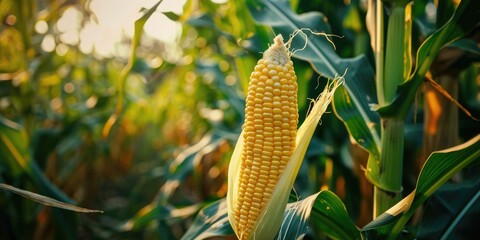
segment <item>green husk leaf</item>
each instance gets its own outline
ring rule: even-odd
[[[238,232],[237,227],[236,229],[237,224],[234,217],[233,207],[236,206],[237,196],[239,184],[239,172],[241,161],[241,156],[244,144],[243,131],[240,135],[232,155],[228,170],[228,184],[227,197],[228,218],[231,225],[234,230],[234,232]]]

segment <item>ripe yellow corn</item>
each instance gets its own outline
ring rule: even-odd
[[[234,208],[235,229],[239,238],[244,239],[254,238],[251,233],[257,219],[262,217],[262,213],[277,183],[295,148],[298,119],[297,88],[296,76],[290,56],[283,42],[282,36],[278,35],[274,40],[274,44],[264,53],[263,58],[259,60],[251,75],[246,101],[245,120],[243,131],[244,146],[241,155],[238,198]]]

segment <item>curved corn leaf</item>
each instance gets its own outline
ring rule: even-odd
[[[323,36],[316,36],[306,29],[303,35],[299,34],[293,41],[291,50],[304,48],[306,35],[308,39],[307,44],[303,50],[297,52],[292,56],[309,62],[317,73],[328,78],[333,78],[344,75],[345,82],[343,86],[344,90],[340,89],[335,95],[333,104],[336,115],[343,121],[350,133],[357,133],[352,135],[359,144],[370,153],[369,167],[366,173],[370,180],[378,186],[382,186],[378,180],[379,170],[376,161],[379,157],[380,135],[378,128],[380,120],[379,115],[370,109],[370,105],[377,104],[373,69],[365,56],[361,55],[357,57],[348,59],[339,57],[336,53],[331,43]],[[308,28],[314,32],[330,33],[330,29],[325,16],[319,12],[310,12],[299,15],[293,12],[287,0],[276,1],[266,0],[249,1],[249,6],[253,17],[258,23],[271,26],[276,33],[280,33],[284,36],[288,36],[296,30]]]
[[[308,226],[312,226],[314,224],[326,235],[333,239],[362,239],[361,233],[351,220],[342,201],[332,192],[327,190],[323,190],[302,200],[294,202],[288,204],[285,213],[282,225],[275,239],[297,239],[302,238],[307,234]],[[312,221],[311,223],[309,218],[313,216]]]
[[[361,233],[355,225],[351,221],[341,200],[332,192],[325,190],[312,195],[302,200],[294,202],[288,204],[284,213],[282,225],[275,239],[301,239],[306,235],[309,225],[316,224],[323,233],[334,239],[362,239]],[[227,214],[226,199],[221,199],[207,206],[199,212],[192,225],[182,239],[205,239],[210,237],[229,236],[234,234],[233,230],[229,224]],[[309,224],[311,216],[314,222]]]
[[[468,38],[462,38],[449,44],[448,47],[452,47],[457,48],[475,55],[478,58],[480,55],[480,48],[477,44],[475,40]]]
[[[29,152],[27,142],[28,142],[28,138],[25,131],[20,130],[23,128],[18,124],[2,117],[0,117],[0,156],[3,156],[0,160],[0,164],[5,165],[9,172],[11,172],[13,176],[18,176],[22,171],[22,170],[27,168],[29,163],[28,164]]]
[[[366,174],[372,182],[376,182],[377,176],[379,176],[379,172],[378,163],[376,163],[375,159],[380,159],[380,153],[378,147],[379,142],[378,135],[374,135],[374,129],[378,126],[375,122],[370,124],[363,119],[361,114],[359,114],[355,103],[351,101],[350,95],[345,87],[340,86],[335,95],[333,105],[335,112],[348,127],[347,129],[350,135],[365,149],[370,153]]]
[[[20,125],[0,116],[0,153],[2,157],[0,161],[7,161],[5,163],[14,174],[25,173],[29,176],[44,195],[51,196],[65,203],[73,204],[73,201],[67,196],[55,185],[46,177],[38,165],[36,161],[33,160],[29,149],[29,140],[24,128]]]
[[[478,204],[480,196],[480,178],[472,175],[470,180],[460,183],[446,183],[428,200],[428,204],[424,209],[424,213],[417,229],[416,234],[419,239],[446,239],[453,234],[450,238],[455,239],[467,238],[467,236],[472,236],[472,232],[468,233],[468,229],[474,230],[476,222],[472,221],[468,224],[469,221],[460,221],[477,216],[480,211],[480,204]],[[454,229],[463,230],[463,231],[453,232]],[[464,237],[456,235],[461,232]]]
[[[174,206],[167,204],[162,204],[155,202],[147,205],[137,212],[135,216],[120,226],[119,230],[124,231],[140,231],[146,228],[154,222],[158,229],[164,228],[163,231],[159,231],[162,235],[162,237],[170,238],[174,238],[174,236],[170,229],[165,229],[171,226],[171,222],[177,219],[184,219],[193,215],[201,208],[201,204],[195,204],[180,208],[175,208]]]
[[[480,21],[480,14],[478,6],[478,1],[472,0],[462,0],[459,5],[454,14],[449,21],[434,33],[422,44],[417,52],[416,61],[417,64],[413,73],[406,82],[399,86],[397,90],[396,96],[393,102],[386,106],[381,107],[378,111],[381,114],[387,116],[399,116],[404,117],[407,113],[414,100],[417,90],[421,84],[423,79],[441,48],[462,37],[475,27]]]
[[[448,180],[455,173],[474,162],[480,162],[480,134],[464,143],[451,148],[432,153],[423,167],[417,182],[417,194],[420,194],[429,196]]]
[[[311,212],[313,222],[322,232],[333,239],[362,239],[361,233],[351,220],[342,201],[332,191],[325,190],[309,197],[315,196],[315,201],[313,205],[312,214]]]
[[[0,116],[0,153],[2,157],[0,159],[0,164],[6,164],[13,172],[13,174],[24,174],[29,177],[42,195],[54,197],[64,203],[73,204],[74,202],[54,184],[47,178],[35,159],[35,153],[31,153],[31,150],[29,149],[30,141],[23,126],[9,120]],[[56,208],[52,209],[53,218],[53,222],[63,226],[60,232],[61,238],[70,239],[75,235],[75,229],[71,226],[76,226],[76,216],[70,212],[66,213]],[[68,221],[70,225],[61,225]]]
[[[157,221],[160,225],[161,221],[167,218],[171,218],[170,213],[172,211],[172,207],[166,205],[172,195],[185,181],[192,173],[196,167],[200,164],[203,157],[211,152],[216,150],[221,143],[237,136],[236,134],[232,134],[221,132],[211,132],[204,135],[204,137],[197,143],[184,149],[180,154],[167,165],[168,170],[166,172],[166,181],[162,186],[156,199],[139,210],[134,217],[127,221],[122,227],[122,231],[133,231],[144,228],[153,221]],[[192,211],[193,207],[189,208],[188,212]]]
[[[401,231],[408,220],[414,213],[418,207],[422,205],[433,193],[457,172],[466,167],[473,164],[480,163],[480,134],[466,142],[451,148],[439,151],[433,152],[427,160],[423,167],[417,182],[416,189],[404,199],[381,215],[375,220],[366,225],[361,231],[377,230],[382,227],[382,233],[388,233],[393,238]]]
[[[303,238],[307,234],[308,220],[310,216],[313,205],[319,193],[312,195],[305,199],[288,204],[286,208],[284,218],[281,226],[277,234],[276,239],[280,240],[283,239],[296,239]]]
[[[450,236],[458,226],[461,220],[466,214],[469,210],[475,206],[477,206],[477,213],[478,211],[478,201],[480,198],[480,190],[478,190],[474,196],[466,203],[464,208],[462,210],[455,218],[442,235],[441,239],[446,239],[450,238]],[[467,234],[464,236],[472,236]],[[453,237],[456,238],[458,237]]]
[[[134,231],[143,229],[147,228],[149,224],[150,224],[154,221],[160,221],[164,219],[168,218],[173,209],[168,207],[163,204],[159,204],[156,202],[154,203],[150,203],[143,207],[136,213],[134,217],[125,222],[120,228],[123,231]]]
[[[192,225],[186,233],[182,236],[181,240],[201,239],[205,239],[210,237],[227,236],[235,235],[231,226],[230,226],[227,214],[227,203],[226,199],[221,199],[217,201],[208,205],[199,212],[196,217]]]
[[[167,202],[170,197],[175,191],[185,180],[194,170],[201,162],[203,156],[217,149],[220,144],[225,140],[225,137],[218,134],[212,133],[207,133],[200,141],[182,151],[168,166],[168,171],[166,176],[168,180],[164,183],[161,189],[158,201],[162,203]]]
[[[114,114],[108,119],[104,126],[102,130],[102,134],[105,138],[109,135],[112,128],[119,120],[120,117],[122,117],[125,102],[126,86],[127,77],[132,71],[137,59],[136,56],[136,51],[140,43],[143,31],[144,26],[147,21],[156,10],[163,0],[159,0],[156,4],[153,5],[150,9],[146,10],[144,14],[140,18],[135,21],[134,26],[134,34],[132,40],[130,53],[127,64],[125,65],[120,73],[118,81],[118,96],[116,110]]]
[[[103,211],[99,210],[93,210],[84,208],[69,204],[61,202],[57,200],[41,195],[28,191],[17,188],[6,184],[0,183],[0,189],[4,189],[24,197],[42,204],[48,206],[50,206],[64,209],[77,212],[89,213],[100,212],[98,213],[103,213]]]

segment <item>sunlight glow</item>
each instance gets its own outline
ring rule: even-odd
[[[68,46],[62,43],[61,43],[56,46],[56,54],[60,56],[64,56],[68,51]]]
[[[181,25],[178,23],[173,21],[168,18],[163,14],[156,12],[150,18],[145,25],[144,30],[147,35],[151,37],[167,43],[174,43],[178,38],[180,33],[179,29],[181,29]]]
[[[96,106],[96,105],[98,101],[98,97],[96,96],[91,96],[90,99],[89,97],[85,103],[86,107],[90,109]]]
[[[78,10],[72,8],[66,11],[57,25],[58,30],[63,32],[61,39],[64,43],[75,45],[75,39],[80,39],[79,44],[80,50],[85,53],[90,53],[93,51],[102,56],[119,56],[126,57],[129,53],[129,49],[121,46],[123,40],[132,38],[134,33],[134,22],[143,15],[142,9],[147,9],[154,5],[159,0],[140,0],[136,1],[126,0],[91,0],[90,8],[95,16],[91,19],[87,20],[81,29],[78,27],[81,20],[78,16]],[[174,44],[180,36],[181,30],[181,25],[169,19],[160,12],[172,12],[177,14],[181,14],[185,0],[165,0],[159,6],[157,10],[150,18],[144,26],[144,33],[151,38],[170,44]],[[69,32],[74,30],[75,34]]]
[[[64,91],[67,93],[73,93],[75,90],[75,85],[73,83],[69,82],[70,83],[66,83],[64,86]]]
[[[64,43],[73,45],[77,45],[79,42],[79,36],[78,32],[80,28],[80,24],[82,19],[82,15],[77,8],[71,7],[66,10],[58,21],[56,25],[57,30],[62,33],[60,36],[60,40]]]
[[[45,20],[42,20],[38,21],[35,25],[35,31],[40,34],[44,34],[47,33],[48,29],[48,25]]]
[[[56,45],[55,43],[55,39],[53,35],[51,34],[47,34],[44,38],[41,43],[41,47],[43,51],[47,52],[51,52],[55,50]]]

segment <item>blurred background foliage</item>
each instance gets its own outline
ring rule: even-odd
[[[133,9],[135,17],[127,16],[128,2],[104,1],[104,11],[112,10],[106,19],[94,7],[100,0],[72,0],[54,1],[32,0],[1,0],[0,8],[0,181],[27,190],[92,209],[104,210],[104,214],[78,214],[44,206],[5,191],[0,192],[0,239],[178,239],[186,233],[200,209],[225,196],[228,162],[243,122],[244,96],[251,70],[275,34],[271,29],[255,23],[244,1],[165,1],[160,3],[152,16],[138,33],[133,31],[135,20],[140,19],[157,1],[147,1]],[[325,114],[312,142],[294,188],[299,196],[305,197],[324,189],[329,189],[337,194],[345,204],[352,220],[360,227],[371,221],[372,187],[364,178],[362,171],[368,156],[364,150],[352,144],[343,123],[332,114]],[[367,1],[357,0],[311,1],[291,0],[290,4],[297,13],[321,11],[330,25],[332,33],[343,38],[333,38],[338,55],[347,58],[363,54],[373,61],[365,20]],[[479,73],[478,52],[473,48],[464,48],[468,57],[457,53],[457,65],[447,65],[459,76],[457,100],[475,116],[480,116]],[[415,110],[407,120],[405,189],[412,190],[421,164],[418,160],[422,153],[421,144],[423,137],[423,101],[419,98]],[[300,123],[309,109],[309,99],[316,97],[326,83],[306,62],[294,58],[299,85]],[[434,10],[438,7],[432,1],[415,1],[414,48],[445,19]],[[458,143],[480,133],[480,125],[465,114],[456,112],[459,118],[456,126],[441,126],[438,132],[458,127]],[[108,20],[128,27],[119,36],[92,26]],[[171,40],[155,37],[173,32]],[[140,41],[136,49],[132,40],[137,37]],[[478,45],[478,33],[470,38]],[[178,5],[175,11],[163,6]],[[104,43],[109,37],[117,41]],[[122,74],[126,74],[126,82],[122,83]]]

